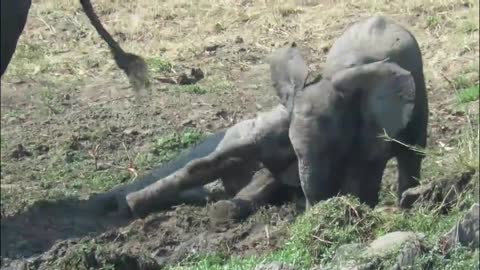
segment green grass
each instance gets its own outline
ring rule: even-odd
[[[4,184],[15,184],[18,188],[11,190],[2,190],[1,197],[3,207],[11,208],[17,211],[29,206],[36,201],[45,199],[50,200],[62,199],[71,196],[77,197],[95,192],[101,192],[106,191],[117,185],[135,180],[135,175],[128,170],[129,166],[133,166],[138,172],[142,172],[146,169],[168,161],[177,156],[179,152],[198,142],[204,136],[202,132],[191,129],[187,129],[181,132],[171,133],[160,136],[154,143],[150,152],[140,152],[133,156],[133,151],[127,149],[116,158],[117,162],[114,164],[106,161],[102,157],[100,147],[98,160],[99,168],[96,169],[94,157],[89,153],[88,149],[83,149],[75,139],[64,143],[50,150],[48,154],[50,157],[41,172],[33,171],[28,167],[23,168],[27,172],[22,176],[35,183],[29,190],[29,196],[23,196],[23,186],[4,180]],[[2,160],[2,174],[7,175],[10,170],[19,169],[18,161],[12,160]],[[109,137],[109,132],[105,131],[84,135],[91,140],[98,140]],[[26,166],[40,156],[36,151],[32,151],[32,157],[19,166]],[[2,139],[2,151],[11,152],[12,146]],[[40,145],[25,145],[30,151]]]
[[[394,214],[373,211],[366,206],[358,203],[358,200],[352,197],[337,197],[319,204],[304,215],[300,216],[289,228],[290,236],[281,249],[267,255],[242,258],[229,257],[225,254],[212,254],[204,256],[192,257],[179,265],[168,268],[177,270],[181,269],[214,270],[253,269],[256,265],[271,262],[284,262],[306,270],[314,265],[339,266],[330,264],[338,248],[342,245],[352,243],[366,244],[377,237],[393,231],[412,231],[426,234],[425,243],[429,250],[417,259],[415,269],[423,269],[428,266],[435,267],[429,269],[474,269],[469,267],[478,265],[478,250],[474,251],[464,248],[456,248],[446,257],[439,252],[437,243],[442,235],[455,225],[458,219],[462,217],[463,211],[457,209],[445,216],[423,210]],[[359,253],[348,257],[359,262],[376,262],[378,269],[389,269],[396,261],[397,253],[387,254],[378,261],[373,258],[360,257]],[[469,205],[475,201],[473,196],[464,201]]]
[[[476,101],[479,99],[480,93],[480,88],[478,84],[477,86],[473,86],[466,88],[461,89],[458,93],[457,96],[459,103],[463,104],[471,102]]]
[[[428,16],[426,20],[428,28],[433,29],[439,26],[440,24],[441,18],[437,17],[439,16],[432,15],[430,16]]]
[[[186,92],[188,93],[200,95],[205,94],[209,92],[210,91],[206,88],[196,84],[191,84],[193,85],[185,85],[175,86],[173,87],[173,91],[177,91]]]
[[[152,73],[158,73],[171,72],[173,67],[173,64],[167,60],[162,58],[150,58],[146,60],[146,61],[149,68]]]
[[[203,138],[204,134],[198,130],[192,129],[188,129],[181,134],[175,133],[171,133],[161,137],[155,140],[151,153],[158,157],[160,162],[164,162],[170,160],[180,153],[180,151],[193,145]]]
[[[17,47],[16,51],[12,58],[11,62],[15,64],[9,65],[7,74],[11,76],[24,76],[27,74],[34,75],[47,69],[49,65],[45,58],[47,50],[41,45],[36,44],[32,43],[20,43]]]

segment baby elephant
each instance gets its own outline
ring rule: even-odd
[[[422,155],[404,144],[425,147],[428,116],[428,106],[423,71],[422,56],[417,42],[411,33],[393,21],[380,16],[375,16],[351,25],[336,42],[328,53],[321,80],[302,88],[297,87],[305,83],[305,76],[298,76],[296,70],[305,70],[306,64],[301,59],[298,49],[293,47],[280,50],[277,57],[272,60],[272,73],[277,91],[290,113],[291,121],[289,129],[289,136],[298,160],[299,177],[306,200],[307,208],[319,201],[336,195],[339,191],[356,195],[362,201],[373,207],[378,203],[378,195],[383,174],[387,161],[395,156],[398,163],[398,199],[405,189],[418,185]],[[385,140],[380,135],[385,134],[396,140]]]
[[[183,192],[200,187],[217,179],[221,179],[226,192],[233,200],[220,201],[213,206],[212,215],[217,218],[224,217],[235,219],[246,217],[257,207],[276,200],[287,200],[298,188],[298,172],[295,154],[288,137],[289,120],[287,111],[283,105],[278,105],[270,111],[259,113],[256,118],[242,121],[227,129],[224,136],[214,150],[207,154],[191,160],[183,166],[151,184],[143,188],[130,193],[126,196],[126,201],[131,212],[136,216],[142,217],[157,209],[161,205],[177,197]]]

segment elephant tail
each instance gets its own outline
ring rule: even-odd
[[[108,45],[118,67],[124,71],[128,77],[134,89],[138,90],[139,88],[148,84],[148,68],[143,58],[137,55],[125,52],[118,43],[114,39],[109,32],[105,29],[100,20],[95,12],[90,0],[80,0],[80,2],[86,15],[101,37]]]
[[[84,11],[88,18],[99,34],[105,41],[109,46],[111,50],[115,53],[125,53],[118,43],[116,42],[110,34],[104,27],[101,22],[94,10],[90,0],[80,0],[82,6]]]

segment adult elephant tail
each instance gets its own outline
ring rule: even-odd
[[[134,89],[138,90],[148,85],[148,66],[142,57],[134,54],[125,52],[117,42],[113,38],[107,30],[105,29],[94,10],[90,0],[80,0],[80,2],[86,15],[101,37],[108,45],[118,67],[124,71],[128,77]]]

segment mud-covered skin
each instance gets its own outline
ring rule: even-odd
[[[113,211],[118,211],[123,214],[128,214],[129,210],[125,199],[127,194],[143,189],[156,181],[169,175],[182,168],[192,160],[204,157],[213,152],[223,140],[225,135],[225,131],[220,131],[207,137],[199,143],[193,147],[184,151],[175,159],[155,168],[148,173],[138,178],[135,182],[119,186],[105,193],[94,196],[91,200],[94,204],[99,204],[105,206],[98,209],[100,215],[101,214]],[[173,205],[182,203],[197,204],[205,204],[209,196],[208,192],[201,186],[198,186],[181,192],[174,196],[167,198],[157,205],[151,207],[155,210],[164,209]]]
[[[275,188],[270,188],[278,184],[288,183],[298,183],[298,179],[289,179],[293,174],[291,165],[295,163],[295,156],[288,139],[288,128],[289,124],[288,113],[283,105],[279,105],[272,110],[259,114],[255,119],[251,119],[240,122],[227,130],[224,138],[215,151],[207,156],[193,160],[177,171],[141,190],[127,194],[127,204],[134,215],[142,217],[153,211],[156,204],[162,204],[163,199],[174,197],[182,191],[201,186],[220,178],[227,192],[236,199],[248,201],[252,204],[262,204]],[[256,182],[255,174],[262,168],[269,171],[270,176],[263,177]],[[248,188],[249,183],[254,186],[265,188]],[[282,177],[283,172],[289,175]]]
[[[385,132],[391,137],[404,143],[422,147],[426,147],[426,131],[428,120],[428,105],[423,72],[422,56],[416,40],[409,31],[390,20],[380,16],[374,16],[356,23],[349,27],[331,48],[324,66],[322,80],[294,93],[294,105],[289,136],[298,158],[300,179],[307,201],[307,207],[317,202],[335,195],[340,191],[357,195],[363,201],[372,206],[377,204],[380,185],[386,162],[392,157],[396,157],[398,164],[398,195],[410,187],[417,185],[420,174],[422,155],[402,145],[379,138]]]
[[[90,0],[79,0],[86,15],[101,37],[108,45],[112,53],[114,59],[118,67],[124,71],[128,77],[134,89],[137,90],[148,85],[148,69],[144,59],[137,55],[125,52],[117,42],[113,38],[103,26],[92,6]],[[16,49],[18,40],[25,26],[31,4],[31,0],[1,0],[1,53],[0,57],[1,65],[1,72],[0,76],[3,76],[11,60]]]

